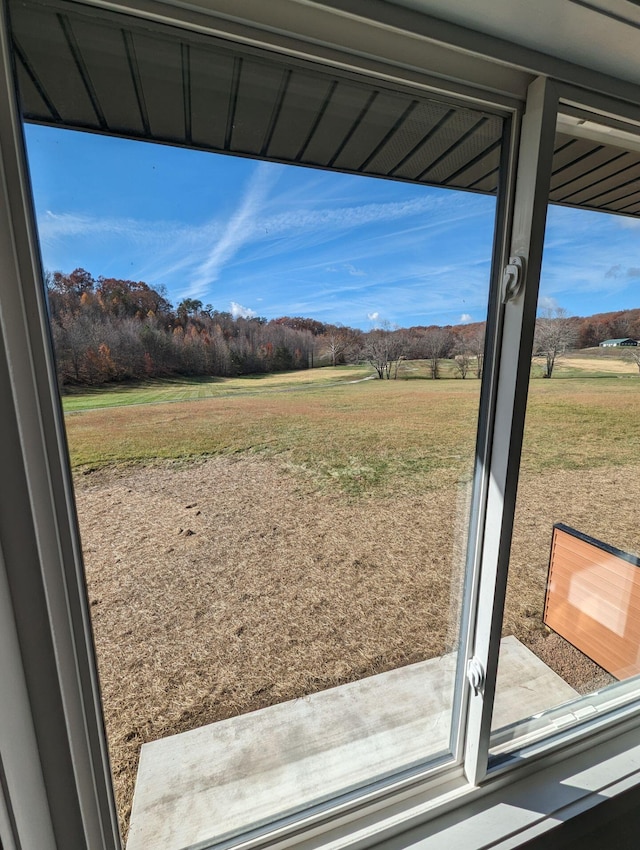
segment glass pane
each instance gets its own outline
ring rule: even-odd
[[[126,33],[108,23],[68,15],[62,40],[58,16],[21,4],[15,15],[21,82],[28,149],[116,792],[124,834],[130,825],[128,850],[157,841],[169,849],[232,837],[365,787],[449,761],[454,694],[502,124],[495,116],[343,78],[217,43],[156,36],[126,20]]]
[[[518,674],[538,696],[537,710],[513,703],[508,724],[494,717],[491,752],[497,756],[609,709],[640,693],[640,546],[636,511],[640,488],[638,449],[640,445],[640,314],[637,292],[638,265],[636,208],[640,209],[637,185],[629,180],[640,164],[640,155],[607,128],[561,115],[557,133],[534,347],[500,659],[516,651],[521,662]],[[497,700],[508,686],[507,675],[498,673]]]

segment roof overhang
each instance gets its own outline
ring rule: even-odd
[[[60,127],[340,171],[492,194],[496,192],[505,109],[442,96],[308,61],[141,18],[72,3],[14,0],[10,6],[21,106],[25,120]],[[640,150],[632,138],[611,137],[582,118],[564,118],[556,138],[550,202],[635,216],[640,214]]]

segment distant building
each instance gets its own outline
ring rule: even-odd
[[[638,341],[634,339],[628,338],[621,338],[619,339],[611,339],[603,341],[598,345],[601,347],[638,347]]]

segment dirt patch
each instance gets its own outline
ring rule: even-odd
[[[351,500],[343,494],[318,493],[311,484],[286,473],[274,460],[220,458],[189,464],[172,463],[127,470],[112,469],[77,477],[76,495],[112,764],[121,823],[126,832],[141,743],[447,652],[456,646],[468,489],[442,488],[426,495]],[[556,636],[548,636],[540,622],[552,521],[562,520],[600,538],[590,505],[577,508],[583,473],[523,477],[504,633],[515,634],[580,691],[610,678]],[[624,471],[600,474],[602,497],[612,497],[618,524],[605,539],[628,548],[630,516],[620,516],[618,474],[640,479]]]

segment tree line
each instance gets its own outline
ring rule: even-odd
[[[174,309],[162,291],[151,288],[146,283],[100,277],[95,279],[82,268],[67,274],[57,272],[46,275],[50,323],[56,355],[57,374],[60,385],[97,385],[109,382],[173,376],[226,376],[307,368],[312,362],[314,338],[312,331],[258,318],[234,317],[231,313],[215,310],[196,299],[185,299]]]
[[[472,356],[479,376],[481,367],[483,327],[465,328],[416,327],[402,330],[388,326],[365,332],[348,326],[325,323],[310,318],[285,316],[268,321],[264,318],[236,316],[188,297],[173,307],[162,288],[155,289],[143,282],[93,276],[81,267],[67,274],[59,271],[45,274],[51,332],[53,337],[59,385],[99,385],[111,382],[175,376],[230,376],[300,369],[367,361],[381,378],[396,377],[401,360],[429,359],[432,377],[439,377],[439,360],[448,357],[459,358],[460,374],[466,377]]]
[[[59,271],[45,274],[51,330],[54,344],[59,385],[101,385],[109,382],[178,376],[230,376],[301,369],[367,361],[380,379],[396,379],[405,360],[426,360],[431,378],[439,379],[443,360],[450,359],[459,378],[482,377],[485,322],[454,326],[419,326],[399,328],[386,324],[366,332],[343,325],[326,323],[310,318],[285,316],[268,321],[259,317],[237,316],[188,297],[174,307],[167,299],[164,288],[152,288],[143,282],[93,276],[81,267],[68,274]],[[557,310],[538,319],[535,353],[547,356],[546,376],[550,377],[556,359],[569,347],[596,345],[608,337],[640,336],[640,309],[580,319]]]

